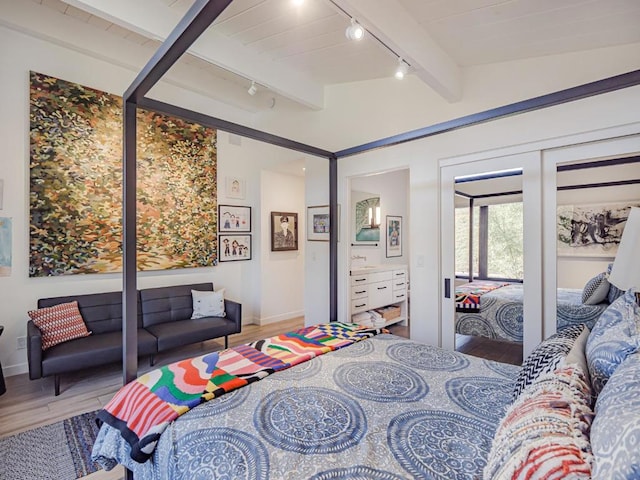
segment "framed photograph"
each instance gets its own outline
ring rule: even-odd
[[[241,199],[245,198],[245,180],[238,177],[226,177],[225,192],[226,197],[230,198]]]
[[[307,240],[312,241],[329,241],[330,228],[329,207],[327,204],[322,206],[311,206],[307,207]]]
[[[247,206],[219,205],[218,208],[218,230],[220,233],[229,232],[251,232],[251,207]]]
[[[559,256],[574,256],[615,258],[629,213],[632,206],[640,206],[638,203],[609,203],[607,204],[575,205],[563,205],[557,207],[557,252]]]
[[[298,214],[289,212],[271,212],[271,251],[279,251],[298,250]]]
[[[386,258],[402,256],[402,238],[403,234],[402,227],[402,216],[386,216]]]
[[[251,239],[251,235],[233,234],[221,234],[218,236],[219,254],[219,262],[239,261],[246,260],[251,260],[252,250]]]

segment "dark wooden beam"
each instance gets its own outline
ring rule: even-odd
[[[448,121],[396,135],[336,152],[336,157],[341,158],[380,148],[396,145],[428,137],[506,117],[549,107],[622,89],[640,84],[640,69],[630,72],[552,93],[473,114],[461,117]]]
[[[330,322],[338,321],[338,287],[337,283],[338,275],[338,208],[337,204],[338,176],[338,160],[333,154],[329,159],[329,211],[330,219],[329,223],[330,227],[329,238],[330,238],[329,253],[329,289],[330,305],[329,318]],[[345,320],[350,322],[350,319]]]
[[[123,95],[124,102],[129,101],[139,102],[187,50],[203,32],[207,29],[226,7],[230,4],[232,0],[196,0],[192,6],[138,75]]]

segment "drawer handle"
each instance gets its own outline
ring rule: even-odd
[[[396,283],[396,286],[402,286],[406,284],[403,282],[401,283]]]
[[[383,287],[377,287],[378,290],[382,290],[388,288],[385,286]]]
[[[356,282],[365,281],[367,280],[365,279],[355,279]]]
[[[396,298],[403,298],[404,296],[404,294],[400,294],[402,295],[396,295]]]
[[[366,306],[366,302],[365,304],[356,305],[355,308],[359,308],[365,306]]]
[[[403,276],[406,274],[403,272],[399,273],[394,274],[397,276]]]
[[[356,291],[355,294],[359,294],[366,293],[366,290],[362,291]]]

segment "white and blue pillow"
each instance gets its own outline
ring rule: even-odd
[[[594,394],[597,396],[616,369],[628,356],[637,352],[640,348],[640,308],[636,302],[634,288],[628,290],[625,294],[616,300],[604,311],[594,326],[589,336],[586,347],[586,356]]]
[[[581,299],[583,304],[590,305],[595,305],[600,303],[607,299],[607,296],[610,289],[610,284],[608,280],[608,275],[606,272],[602,272],[589,280],[584,286]]]
[[[593,474],[594,479],[608,479],[635,480],[640,478],[640,457],[638,450],[640,443],[640,354],[636,353],[628,357],[619,367],[611,377],[602,390],[595,405],[595,415],[590,434],[592,450],[595,459]]]

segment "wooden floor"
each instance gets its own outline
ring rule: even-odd
[[[18,375],[6,378],[7,392],[0,397],[0,437],[56,422],[72,416],[102,408],[122,385],[122,373],[119,365],[111,365],[95,370],[79,372],[61,376],[61,394],[56,397],[53,392],[53,378],[47,378],[30,381],[27,374]],[[521,347],[517,354],[507,345],[495,345],[493,341],[471,338],[458,339],[458,350],[467,353],[509,363],[522,363]],[[246,343],[305,326],[303,317],[261,326],[244,324],[242,333],[228,337],[230,346]],[[223,348],[223,340],[218,339],[197,344],[174,350],[167,354],[158,354],[156,366]],[[83,478],[94,480],[114,480],[124,478],[124,470],[119,467],[109,472],[99,471]],[[390,327],[391,332],[400,336],[408,337],[409,329],[405,326],[398,325]],[[146,358],[140,359],[139,372],[143,373],[151,369]]]
[[[522,345],[518,343],[505,341],[487,339],[480,337],[456,334],[456,351],[479,357],[504,363],[508,363],[516,365],[521,365],[523,360],[522,349]]]

